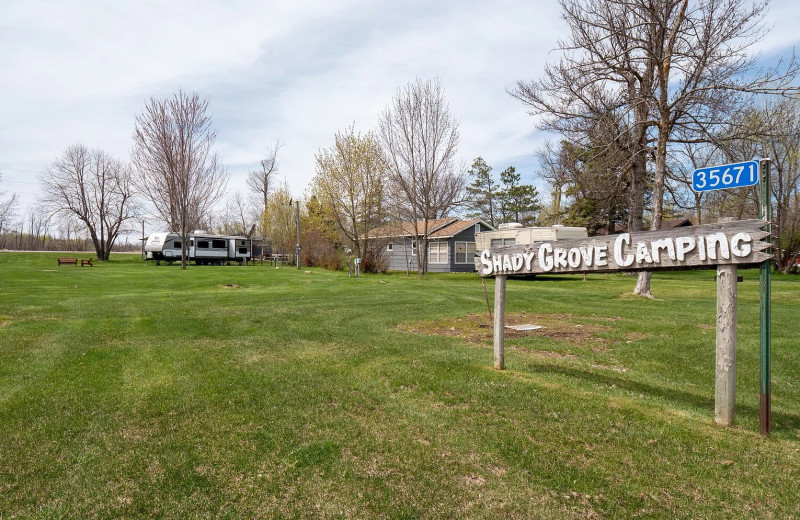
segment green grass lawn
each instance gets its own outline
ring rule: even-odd
[[[653,280],[654,301],[629,296],[636,278],[616,274],[508,281],[507,313],[553,324],[539,333],[507,339],[505,372],[493,370],[491,341],[459,329],[468,315],[486,315],[486,302],[478,275],[430,275],[424,280],[397,274],[348,278],[346,273],[256,266],[200,267],[155,266],[125,254],[91,268],[56,266],[56,254],[0,253],[0,518],[790,518],[800,516],[800,278],[773,276],[773,436],[758,435],[759,340],[757,270],[740,271],[736,427],[714,427],[714,335],[716,286],[711,271],[655,274]]]

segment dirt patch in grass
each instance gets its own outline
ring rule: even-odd
[[[225,289],[232,289],[239,288],[240,286],[236,284],[222,284],[218,287]]]
[[[543,326],[539,329],[522,331],[505,328],[505,339],[528,337],[541,337],[565,341],[575,345],[588,346],[603,349],[608,341],[597,334],[611,330],[611,326],[603,324],[577,323],[571,314],[535,314],[520,312],[505,314],[505,325],[517,325],[530,324]],[[493,342],[493,332],[491,323],[487,314],[471,314],[464,317],[426,321],[408,324],[397,324],[396,328],[410,332],[459,338],[467,342],[481,344]],[[615,321],[619,318],[598,318],[598,321]],[[535,351],[535,352],[549,355],[554,354],[548,351]]]
[[[631,343],[647,339],[651,336],[645,333],[637,332],[628,332],[626,335],[626,342]]]

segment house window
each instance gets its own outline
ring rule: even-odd
[[[500,247],[504,247],[513,245],[517,244],[515,238],[498,238],[494,239],[491,239],[491,244],[490,246],[492,249]]]
[[[387,248],[386,250],[390,252],[393,251],[393,242],[392,244],[391,242],[387,244]]]
[[[475,226],[475,233],[477,233],[481,232],[481,228],[480,223],[476,223]]]
[[[429,248],[428,263],[433,264],[448,264],[448,242],[429,242]]]
[[[476,246],[475,242],[456,242],[455,245],[456,252],[455,255],[455,262],[458,264],[472,264],[474,256],[476,252]]]
[[[416,239],[412,239],[411,246],[411,254],[412,256],[416,256],[417,252],[417,243]]]

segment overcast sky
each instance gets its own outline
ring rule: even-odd
[[[333,134],[353,123],[360,132],[370,130],[399,87],[417,78],[440,77],[452,112],[460,121],[459,159],[468,163],[479,154],[498,172],[513,164],[527,182],[536,182],[533,152],[549,137],[537,131],[522,105],[506,93],[516,81],[538,78],[564,28],[556,1],[455,0],[224,1],[95,1],[50,2],[3,0],[0,12],[0,191],[20,193],[22,214],[38,195],[37,174],[69,145],[77,143],[102,149],[128,160],[135,118],[150,96],[168,97],[180,88],[209,98],[221,158],[231,173],[229,191],[245,191],[244,177],[263,155],[267,145],[279,140],[283,145],[279,153],[280,179],[287,181],[294,196],[302,196],[314,172],[314,152],[333,143]],[[768,59],[787,54],[800,43],[800,1],[774,0],[767,19],[772,31],[757,47]]]

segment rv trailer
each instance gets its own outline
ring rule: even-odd
[[[588,238],[587,229],[582,227],[569,227],[558,225],[543,227],[525,227],[519,223],[505,223],[499,225],[497,230],[476,233],[476,251],[514,245],[529,244],[536,242],[554,241],[577,238]]]
[[[231,262],[246,263],[252,257],[252,240],[246,236],[208,234],[200,230],[188,234],[187,261],[194,261],[196,265],[225,265]],[[172,232],[166,233],[153,233],[148,236],[144,247],[145,253],[145,259],[154,261],[158,264],[162,261],[169,263],[180,261],[182,244],[180,234]]]

